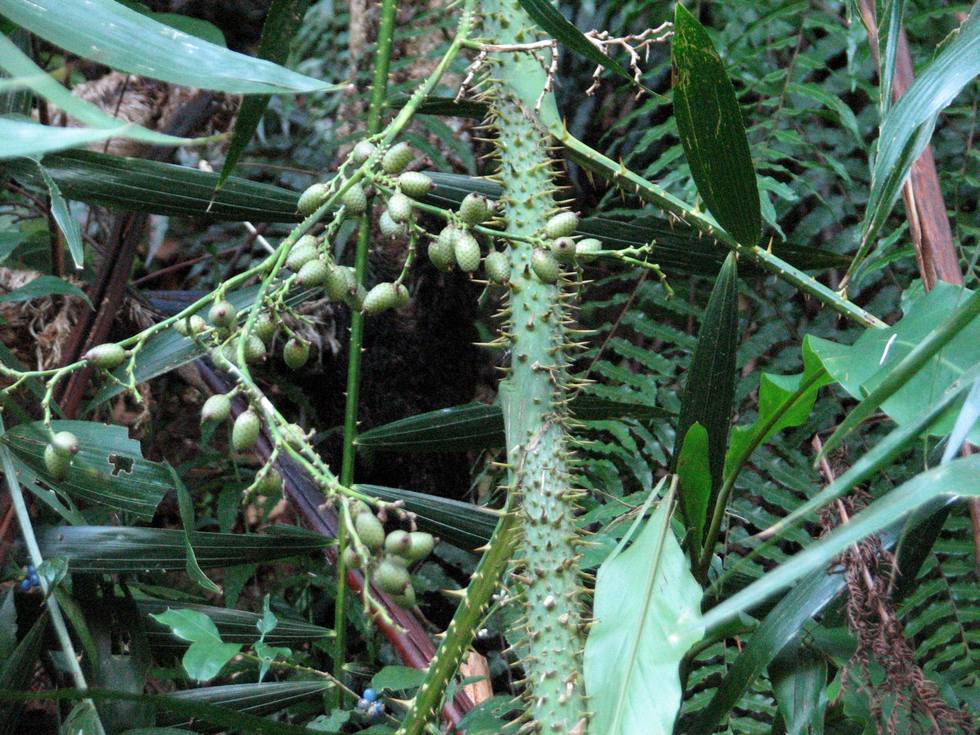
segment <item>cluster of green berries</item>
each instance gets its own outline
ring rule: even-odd
[[[587,238],[577,241],[572,237],[579,224],[578,216],[572,211],[562,211],[549,218],[544,227],[542,235],[548,246],[535,248],[531,257],[531,269],[539,280],[546,283],[555,283],[559,279],[562,266],[594,260],[596,253],[602,250],[602,243],[596,238]]]
[[[43,456],[45,468],[52,478],[60,480],[66,477],[73,458],[80,450],[79,440],[75,434],[67,431],[60,431],[52,435],[50,442],[46,445]]]
[[[372,580],[400,606],[406,608],[414,607],[416,599],[409,568],[412,564],[425,558],[432,552],[435,540],[431,534],[418,531],[395,530],[386,534],[383,524],[363,503],[357,503],[353,513],[355,534],[371,554],[369,565]],[[362,560],[353,547],[349,546],[344,551],[345,564],[352,568],[362,567]]]

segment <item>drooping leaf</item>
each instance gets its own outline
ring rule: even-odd
[[[242,648],[241,644],[223,642],[214,623],[207,615],[190,609],[170,609],[162,613],[151,615],[156,621],[169,627],[175,635],[191,643],[181,660],[184,668],[190,677],[198,681],[208,681],[214,678],[229,660],[235,656]]]
[[[955,35],[944,43],[939,53],[923,70],[902,96],[887,113],[882,123],[877,152],[872,169],[871,187],[862,227],[863,233],[859,251],[854,260],[856,265],[871,248],[893,207],[912,165],[929,143],[939,115],[980,72],[980,6],[975,5]]]
[[[196,530],[193,499],[177,472],[171,466],[166,465],[177,492],[179,511],[184,538],[184,543],[186,559],[185,570],[189,577],[205,590],[214,593],[222,593],[221,588],[206,576],[200,567],[197,560],[191,537],[192,532]]]
[[[743,245],[755,246],[761,234],[761,213],[758,186],[737,98],[719,55],[705,30],[694,16],[679,1],[675,8],[674,33],[672,45],[674,112],[683,147],[699,192],[707,207],[721,226]]]
[[[41,275],[22,286],[0,296],[0,302],[21,302],[54,295],[73,296],[81,299],[91,307],[91,303],[85,293],[75,285],[58,277],[49,275]]]
[[[51,213],[64,237],[76,269],[82,269],[84,258],[84,253],[81,238],[81,229],[79,224],[72,216],[68,204],[57,185],[39,162],[38,167],[48,189],[51,203]]]
[[[674,458],[680,456],[681,444],[691,426],[698,422],[707,432],[707,452],[710,471],[712,498],[716,494],[722,481],[725,453],[733,408],[736,373],[735,363],[738,339],[738,278],[735,254],[731,253],[720,270],[702,319],[697,345],[688,370],[677,428]],[[681,494],[682,507],[687,515],[686,497]]]
[[[39,529],[38,540],[43,556],[57,556],[68,559],[70,573],[138,573],[146,571],[182,571],[187,567],[183,532],[178,530],[149,528],[98,526],[64,526]],[[260,534],[245,534],[193,532],[192,541],[198,562],[203,568],[220,567],[269,561],[307,554],[320,550],[330,544],[330,540],[317,534],[296,528],[283,529]]]
[[[267,11],[257,51],[257,57],[278,64],[285,63],[288,58],[290,44],[303,19],[309,0],[273,0]],[[253,95],[245,98],[238,112],[231,141],[228,147],[225,160],[215,190],[220,190],[230,175],[256,130],[270,99],[270,95]]]
[[[700,618],[701,589],[689,571],[686,559],[669,525],[670,502],[662,501],[629,548],[624,551],[622,542],[599,568],[596,583],[593,624],[586,642],[584,658],[585,684],[593,717],[590,726],[605,735],[665,735],[672,732],[682,693],[678,668],[683,655],[705,633]]]
[[[980,292],[973,292],[940,281],[929,293],[905,303],[905,316],[891,328],[868,330],[850,347],[813,337],[807,337],[811,348],[828,372],[851,395],[862,402],[824,445],[828,452],[845,433],[879,407],[897,423],[906,423],[923,412],[940,397],[949,385],[980,359]],[[930,433],[940,435],[950,432],[957,414],[952,409],[930,428]],[[980,443],[980,427],[968,434],[971,442]]]
[[[143,458],[140,443],[129,438],[128,431],[124,426],[72,420],[52,421],[54,432],[69,431],[78,437],[80,450],[74,457],[64,479],[53,478],[45,466],[43,455],[50,438],[42,423],[21,424],[8,430],[0,440],[10,448],[18,463],[18,472],[25,486],[32,488],[40,481],[75,499],[130,513],[143,520],[151,520],[159,503],[172,487],[170,475],[165,466]]]
[[[238,94],[273,94],[337,90],[338,86],[294,72],[276,64],[237,53],[175,29],[110,0],[87,0],[75,3],[65,3],[60,0],[0,0],[0,14],[63,49],[121,71],[192,87]]]

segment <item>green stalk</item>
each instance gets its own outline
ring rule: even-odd
[[[355,460],[354,442],[357,430],[361,357],[364,331],[364,316],[359,310],[352,310],[345,409],[342,462],[340,477],[341,484],[349,487],[353,484]],[[385,101],[397,10],[397,0],[383,0],[378,35],[372,90],[368,114],[368,137],[373,136],[380,131],[381,115]],[[342,521],[338,525],[338,549],[336,567],[337,582],[335,602],[335,619],[334,676],[339,682],[343,680],[346,651],[346,580],[347,572],[344,554],[347,541],[347,525]],[[355,254],[355,277],[358,284],[364,283],[369,249],[371,199],[369,199],[367,213],[360,218]],[[342,690],[335,687],[333,696],[335,708],[341,706]]]

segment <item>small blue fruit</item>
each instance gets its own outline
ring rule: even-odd
[[[32,586],[32,582],[29,578],[25,578],[20,584],[20,589],[25,592],[31,591]]]
[[[370,702],[375,702],[378,698],[378,694],[373,688],[369,688],[364,690],[362,695],[364,699],[368,700]]]

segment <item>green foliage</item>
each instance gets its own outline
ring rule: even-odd
[[[191,678],[200,681],[208,681],[217,676],[220,671],[242,648],[241,644],[223,642],[217,628],[211,618],[200,612],[188,609],[169,609],[163,613],[151,615],[156,621],[171,628],[174,635],[192,643],[182,657],[183,668]]]

